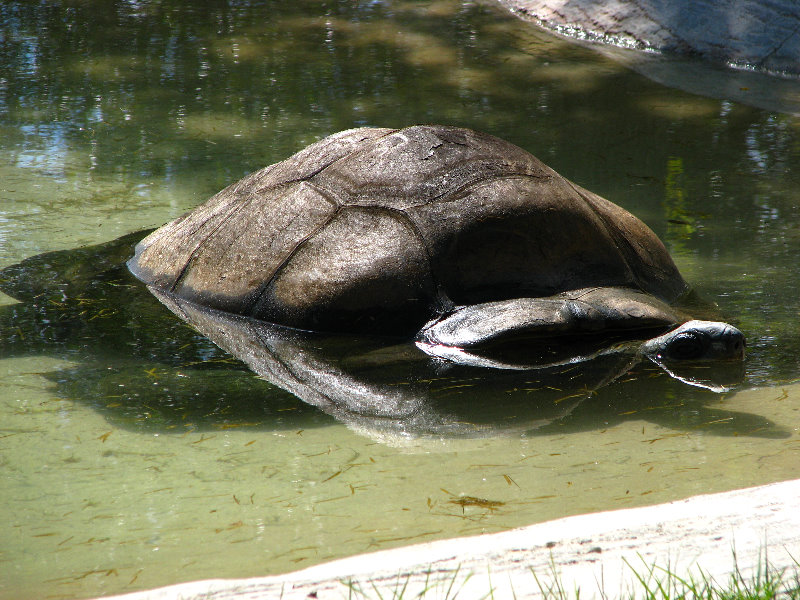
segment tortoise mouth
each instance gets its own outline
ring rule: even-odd
[[[714,350],[719,358],[731,360],[743,360],[745,356],[746,346],[747,346],[746,339],[742,332],[733,326],[728,326],[724,335],[724,339],[713,342]]]

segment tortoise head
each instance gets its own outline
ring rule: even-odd
[[[645,342],[642,346],[642,353],[657,362],[709,361],[722,360],[733,360],[740,361],[744,358],[745,338],[740,330],[727,323],[709,321],[691,320],[665,334]]]

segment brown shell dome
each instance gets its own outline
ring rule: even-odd
[[[526,151],[496,137],[461,128],[438,126],[417,126],[401,129],[358,128],[334,134],[229,186],[192,211],[152,233],[138,245],[128,267],[143,282],[204,306],[304,329],[408,335],[449,307],[515,298],[548,296],[572,289],[599,286],[633,287],[670,303],[688,289],[662,243],[648,227],[624,209],[566,180]]]

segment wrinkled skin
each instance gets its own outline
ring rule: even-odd
[[[588,342],[599,335],[601,344],[614,339],[646,339],[648,333],[667,331],[643,342],[638,351],[660,365],[693,361],[741,361],[744,357],[746,342],[743,332],[729,324],[715,321],[691,320],[682,324],[680,312],[644,293],[618,288],[595,288],[570,292],[547,298],[527,298],[463,307],[427,324],[418,335],[418,347],[430,354],[472,364],[477,364],[471,354],[490,354],[504,345],[527,346],[526,354],[517,357],[515,362],[538,362],[534,355],[537,350],[562,342],[583,338]],[[497,362],[489,366],[503,367],[503,363]]]

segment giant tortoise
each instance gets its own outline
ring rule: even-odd
[[[694,320],[673,305],[690,291],[661,241],[645,224],[624,209],[572,183],[517,146],[492,136],[462,128],[430,125],[400,129],[358,128],[334,134],[225,188],[202,205],[152,233],[139,243],[128,268],[151,287],[203,306],[299,329],[412,337],[429,353],[452,358],[457,354],[525,341],[529,348],[544,339],[647,340],[641,347],[647,355],[673,359],[742,358],[745,338],[737,328],[723,323]]]

